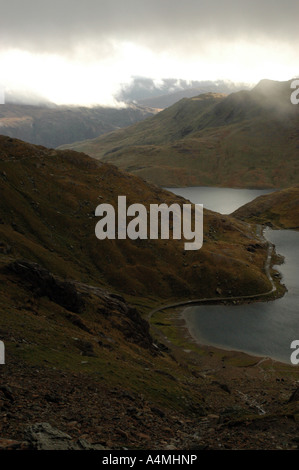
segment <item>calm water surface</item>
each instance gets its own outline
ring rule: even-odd
[[[290,356],[292,351],[290,345],[292,341],[299,338],[299,264],[298,260],[299,246],[299,232],[288,230],[280,230],[274,231],[267,228],[264,234],[268,240],[275,244],[277,252],[285,257],[285,264],[275,267],[282,275],[282,281],[286,286],[288,291],[283,298],[274,301],[253,303],[248,305],[225,306],[221,305],[209,306],[195,306],[186,308],[183,313],[189,330],[195,340],[202,344],[214,346],[229,350],[237,350],[264,357],[269,357],[290,364]],[[197,194],[194,188],[184,188],[184,193],[175,188],[176,194],[180,194],[195,203],[203,203],[205,207],[224,213],[229,213],[244,203],[248,202],[266,191],[254,191],[254,195],[250,190],[234,190],[224,189],[219,192],[217,188],[205,188],[204,193],[200,187]],[[218,208],[216,203],[217,197],[220,198]],[[202,202],[206,197],[206,203]]]
[[[185,188],[164,188],[191,201],[192,203],[203,204],[204,208],[224,214],[229,214],[245,204],[252,201],[254,199],[259,196],[273,192],[273,190],[238,189],[224,188],[198,187],[189,187]]]

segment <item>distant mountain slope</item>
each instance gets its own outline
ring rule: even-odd
[[[111,162],[120,167],[156,183],[164,186],[205,185],[240,187],[287,187],[299,183],[299,106],[292,105],[290,101],[291,91],[289,82],[276,82],[263,79],[253,90],[233,93],[226,97],[222,95],[208,94],[189,99],[184,99],[155,116],[133,126],[96,139],[71,145],[73,149],[83,151],[96,158]]]
[[[217,93],[225,93],[227,94],[249,88],[249,86],[244,84],[237,84],[229,81],[221,80],[213,81],[209,80],[193,81],[188,81],[180,79],[163,79],[158,82],[152,79],[144,77],[135,77],[132,83],[123,86],[116,98],[127,103],[135,103],[139,105],[162,109],[170,106],[174,104],[178,101],[184,98],[189,98],[210,92]]]
[[[34,144],[43,145],[52,148],[65,144],[96,137],[119,128],[131,125],[149,116],[153,115],[156,111],[144,107],[132,105],[125,108],[89,107],[61,106],[52,105],[44,106],[35,106],[20,104],[7,104],[5,105],[0,105],[0,134],[20,139]]]
[[[299,187],[294,187],[259,197],[253,201],[243,206],[233,213],[236,218],[256,223],[266,224],[277,228],[292,229],[299,230]]]

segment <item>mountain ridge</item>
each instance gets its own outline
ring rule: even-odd
[[[299,230],[299,186],[298,186],[274,192],[274,193],[260,197],[236,210],[232,215],[237,218],[252,223],[257,223],[267,225],[277,229],[282,229]]]
[[[0,104],[0,132],[4,135],[22,140],[38,145],[43,145],[50,148],[54,148],[60,145],[74,142],[76,140],[84,140],[88,138],[93,138],[116,129],[130,125],[156,113],[156,110],[135,105],[128,105],[121,108],[112,108],[100,106],[87,107],[81,106],[60,106],[52,104],[43,105],[9,104]]]
[[[230,94],[226,97],[210,94],[188,99],[184,99],[155,116],[133,126],[95,139],[65,147],[83,151],[95,158],[110,162],[161,186],[216,186],[262,188],[275,188],[291,186],[299,182],[299,163],[297,157],[299,145],[299,108],[291,103],[290,81],[280,82],[262,80],[255,88]]]

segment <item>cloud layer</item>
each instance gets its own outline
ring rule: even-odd
[[[65,102],[115,104],[114,98],[124,83],[129,83],[133,76],[142,76],[154,79],[175,78],[190,80],[206,80],[229,79],[240,82],[255,83],[262,78],[270,78],[280,80],[290,79],[299,73],[296,45],[299,11],[299,0],[214,0],[113,0],[27,0],[2,1],[0,12],[0,84],[18,93],[25,90],[59,103]]]
[[[179,0],[113,0],[84,0],[54,0],[50,1],[36,0],[11,0],[1,5],[0,30],[0,47],[25,49],[32,51],[70,54],[89,46],[95,49],[89,51],[103,57],[113,53],[114,43],[126,41],[149,47],[156,51],[185,51],[184,53],[195,53],[208,42],[218,39],[222,41],[245,40],[255,41],[260,38],[276,41],[280,40],[295,45],[298,29],[299,4],[298,0],[290,0],[286,2],[279,0],[223,0],[219,1]]]

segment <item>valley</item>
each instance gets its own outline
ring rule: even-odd
[[[268,245],[257,238],[255,228],[230,216],[204,210],[204,244],[202,250],[185,252],[181,240],[97,240],[94,231],[96,220],[94,212],[100,200],[115,204],[120,191],[132,203],[140,196],[145,205],[155,202],[184,203],[184,199],[105,163],[99,162],[81,153],[51,150],[2,136],[0,140],[1,170],[0,259],[1,295],[0,334],[6,348],[6,365],[1,367],[1,448],[24,448],[37,445],[33,439],[34,424],[43,421],[71,436],[75,445],[79,438],[87,439],[88,445],[100,445],[105,448],[211,448],[272,448],[272,442],[262,430],[271,422],[271,435],[275,436],[275,446],[297,446],[292,439],[298,402],[288,400],[296,387],[296,370],[290,366],[245,355],[192,344],[180,320],[170,319],[169,313],[161,312],[149,324],[146,319],[149,312],[164,304],[206,297],[224,297],[261,294],[271,290],[271,284],[264,269]],[[262,401],[266,414],[262,417],[253,401]],[[277,291],[269,297],[284,295],[284,287],[277,281]],[[207,435],[206,428],[214,429]]]
[[[240,457],[240,467],[251,456],[257,465],[255,450],[273,451],[287,463],[285,451],[299,450],[299,264],[299,84],[297,48],[299,1],[195,1],[56,1],[18,0],[1,4],[0,29],[0,450],[30,466],[36,458],[56,459],[57,453],[36,451],[89,451],[65,454],[86,466],[117,465],[135,467],[146,465],[203,465],[205,455],[220,462]]]
[[[95,158],[112,163],[123,169],[161,186],[173,187],[192,186],[215,186],[237,188],[285,188],[299,184],[298,161],[297,157],[299,142],[298,126],[299,108],[291,103],[291,81],[281,82],[263,80],[252,89],[236,92],[227,96],[219,93],[209,93],[182,100],[153,117],[129,127],[92,140],[70,144],[67,148],[82,151]]]
[[[83,140],[97,137],[102,134],[133,124],[149,116],[154,115],[157,111],[153,109],[145,107],[133,105],[118,108],[99,106],[93,106],[87,107],[81,106],[65,106],[48,103],[44,105],[32,105],[13,103],[9,103],[0,105],[0,130],[2,135],[20,139],[36,145],[41,145],[54,148],[60,145],[74,142],[76,140]]]

